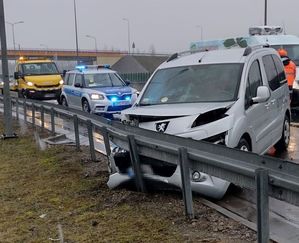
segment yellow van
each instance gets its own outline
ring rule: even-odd
[[[33,60],[22,57],[16,62],[16,70],[14,74],[15,81],[15,85],[11,86],[11,90],[17,91],[20,98],[45,99],[55,99],[59,100],[61,89],[63,84],[63,80],[58,70],[56,65],[53,61],[46,59],[37,59]]]

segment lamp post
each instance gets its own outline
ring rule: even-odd
[[[201,25],[196,25],[197,28],[200,28],[200,35],[202,41],[203,39],[203,29]]]
[[[78,39],[78,35],[77,20],[76,4],[76,0],[73,0],[74,12],[74,17],[75,31],[76,47],[76,54],[77,64],[79,64],[79,54]]]
[[[4,23],[11,25],[12,29],[13,44],[14,51],[16,49],[15,34],[15,25],[24,23],[24,21],[12,22],[14,23],[8,22],[7,21]]]
[[[95,50],[97,53],[98,48],[97,47],[97,41],[96,37],[90,35],[86,35],[87,38],[90,38],[94,40],[95,44]]]
[[[123,18],[123,20],[127,22],[128,28],[128,53],[130,56],[131,51],[130,36],[130,22],[128,18]]]
[[[4,105],[4,132],[2,137],[5,138],[11,138],[16,137],[16,135],[13,131],[12,124],[12,116],[11,103],[11,99],[9,89],[9,74],[8,65],[7,50],[6,35],[5,26],[5,22],[4,7],[3,0],[0,0],[0,33],[1,51],[2,71],[4,84],[3,85],[3,93],[4,97],[3,101]]]
[[[264,12],[265,10],[264,15],[264,24],[266,27],[267,23],[267,6],[268,8],[267,0],[265,0],[265,7]]]

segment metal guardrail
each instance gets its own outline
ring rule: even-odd
[[[299,206],[299,165],[291,162],[265,156],[259,156],[259,155],[204,142],[155,132],[125,125],[115,121],[110,121],[98,116],[58,105],[37,101],[12,98],[12,103],[15,108],[17,120],[20,115],[20,106],[23,106],[23,111],[24,120],[27,121],[27,117],[31,112],[32,122],[35,126],[35,111],[40,111],[41,128],[44,128],[44,114],[47,113],[51,115],[51,132],[55,134],[55,117],[60,117],[69,119],[73,121],[75,134],[76,146],[78,150],[80,146],[79,135],[79,123],[84,125],[87,129],[88,133],[91,157],[92,161],[96,159],[92,132],[95,128],[103,135],[107,156],[111,154],[110,147],[111,141],[118,146],[125,149],[130,152],[132,167],[134,171],[137,189],[144,192],[146,190],[143,180],[143,176],[140,167],[140,155],[150,158],[157,159],[176,165],[180,165],[182,184],[182,189],[186,215],[192,219],[194,216],[191,186],[190,169],[200,171],[224,179],[242,187],[252,189],[256,191],[258,242],[268,242],[269,236],[269,208],[268,195],[290,203]],[[4,101],[1,95],[0,100]]]

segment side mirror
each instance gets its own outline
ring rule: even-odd
[[[65,77],[67,70],[63,70],[62,75],[62,77]]]
[[[257,89],[257,96],[253,98],[252,99],[253,104],[262,103],[267,101],[270,97],[270,91],[268,87],[264,86],[259,86]]]
[[[24,78],[24,74],[23,76],[20,72],[14,72],[14,79],[15,79],[18,80],[16,79]]]
[[[79,83],[75,83],[74,86],[78,88],[81,88],[83,86]]]
[[[130,80],[125,80],[126,85],[128,86],[132,83],[131,82]]]

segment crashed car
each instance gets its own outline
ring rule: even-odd
[[[283,150],[288,147],[290,136],[290,103],[287,83],[282,62],[274,49],[262,47],[248,47],[235,49],[207,51],[180,55],[176,54],[169,58],[165,63],[161,64],[149,80],[134,105],[121,113],[123,122],[146,129],[197,140],[202,140],[264,155],[273,145],[276,149]],[[145,178],[181,187],[181,179],[179,166],[147,158],[141,158],[142,167]],[[192,190],[209,197],[220,198],[225,194],[230,183],[219,178],[213,177],[198,171],[190,171],[192,180],[191,182]],[[110,161],[111,174],[108,183],[109,188],[113,188],[132,179],[132,171],[128,152],[120,148],[114,148]]]

